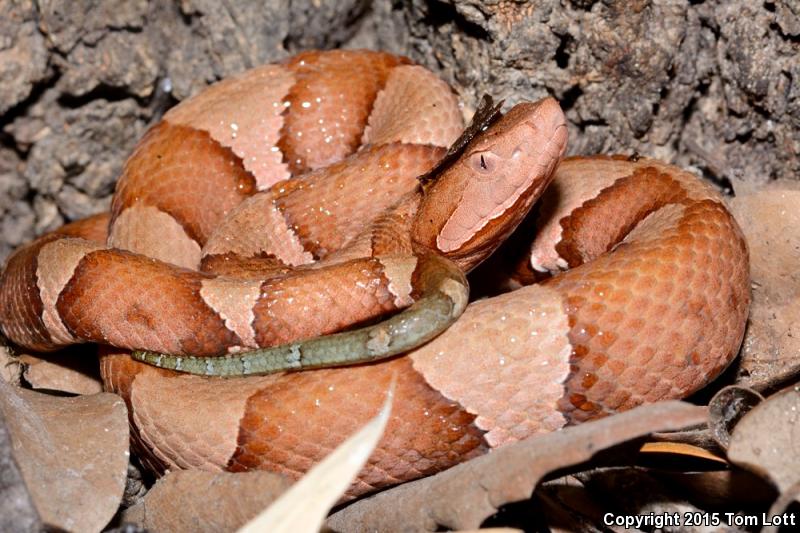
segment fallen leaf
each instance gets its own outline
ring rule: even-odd
[[[237,533],[280,532],[317,532],[323,524],[326,516],[330,510],[343,495],[353,480],[369,458],[383,434],[390,415],[394,386],[393,382],[387,395],[387,399],[378,415],[357,432],[340,445],[321,462],[314,467],[260,515],[240,529]]]
[[[730,461],[773,482],[782,493],[800,481],[800,450],[796,444],[800,439],[800,386],[794,386],[773,395],[755,407],[743,417],[733,430],[727,452]]]
[[[234,531],[246,523],[291,486],[291,481],[277,474],[261,471],[232,473],[228,472],[212,472],[197,470],[177,470],[168,473],[157,481],[140,503],[124,511],[123,522],[138,524],[148,530],[164,533],[189,531],[196,532],[215,532]]]
[[[730,442],[730,432],[744,415],[763,400],[763,396],[750,388],[734,385],[725,387],[716,393],[709,403],[709,428],[714,439],[721,448],[727,449]]]
[[[796,483],[784,491],[776,500],[771,507],[767,514],[768,517],[776,517],[780,516],[782,518],[788,507],[796,502],[800,502],[800,483]],[[780,526],[777,524],[772,524],[762,529],[762,533],[778,533]],[[788,513],[791,521],[787,525],[796,525],[794,513]]]
[[[703,448],[689,444],[672,442],[648,442],[641,447],[640,452],[646,455],[651,454],[662,454],[670,456],[676,456],[709,461],[722,465],[727,465],[727,461],[720,457]]]
[[[129,437],[127,411],[121,397],[107,393],[67,398],[54,396],[18,388],[0,380],[0,410],[4,415],[13,445],[13,454],[42,521],[49,528],[86,532],[100,531],[116,513],[124,490],[129,455],[128,446]]]
[[[10,531],[37,532],[42,530],[42,525],[12,452],[12,442],[1,410],[0,413],[0,531]]]
[[[32,388],[59,391],[75,394],[95,394],[103,391],[95,348],[90,348],[84,344],[70,350],[38,356],[27,354],[21,355],[19,359],[24,368],[23,376]]]
[[[528,499],[541,479],[549,473],[586,462],[598,452],[657,431],[673,430],[704,423],[707,415],[706,408],[675,401],[643,406],[606,418],[548,434],[536,436],[495,450],[490,454],[476,458],[434,476],[402,485],[353,504],[331,516],[326,524],[335,531],[378,531],[402,529],[417,531],[435,531],[440,526],[455,529],[477,528],[502,505]]]
[[[737,189],[737,197],[731,200],[731,208],[746,236],[750,250],[751,272],[753,284],[753,297],[748,328],[742,347],[738,383],[762,391],[783,382],[800,373],[800,285],[800,209],[800,191],[797,184],[779,181],[751,193]]]
[[[697,446],[705,449],[712,450],[718,447],[718,445],[712,436],[708,426],[701,428],[695,428],[683,431],[659,433],[655,433],[651,436],[651,440],[661,442],[677,442]]]

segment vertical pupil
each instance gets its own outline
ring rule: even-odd
[[[480,162],[481,168],[485,169],[487,168],[483,155],[480,155]]]

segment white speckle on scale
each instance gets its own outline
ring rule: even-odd
[[[331,384],[328,388],[328,390],[332,392],[334,390],[334,386],[332,385]]]
[[[321,403],[319,399],[315,399],[315,406],[319,407]]]
[[[501,356],[499,359],[499,364],[502,366],[506,365],[505,364],[505,357]]]
[[[305,101],[301,103],[301,107],[307,109],[311,107],[311,103],[306,101]]]

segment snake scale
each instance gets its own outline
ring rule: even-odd
[[[143,138],[123,168],[110,213],[75,222],[22,247],[9,260],[0,278],[0,325],[6,337],[25,348],[44,351],[79,342],[99,343],[104,384],[127,401],[135,441],[151,469],[196,468],[237,471],[265,468],[297,478],[376,413],[390,381],[397,379],[393,413],[384,438],[350,490],[351,496],[442,470],[504,443],[661,399],[687,396],[717,376],[737,354],[750,302],[748,246],[720,195],[690,173],[651,159],[599,156],[562,158],[568,141],[565,118],[555,99],[518,104],[501,117],[479,123],[463,136],[462,110],[453,91],[432,73],[402,57],[370,51],[311,51],[222,80],[170,110]],[[465,274],[493,253],[524,219],[540,196],[535,235],[513,240],[517,257],[508,283],[519,289],[469,304]],[[362,364],[297,372],[261,373],[352,363]],[[228,378],[194,376],[158,366],[204,374],[225,374]],[[538,284],[519,286],[545,272],[553,275]]]

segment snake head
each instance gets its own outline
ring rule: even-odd
[[[416,241],[445,255],[468,271],[493,252],[521,221],[552,179],[554,172],[566,149],[567,131],[564,114],[555,99],[547,98],[533,103],[527,102],[518,104],[485,131],[473,139],[455,163],[448,168],[426,192],[416,217],[413,232]]]

